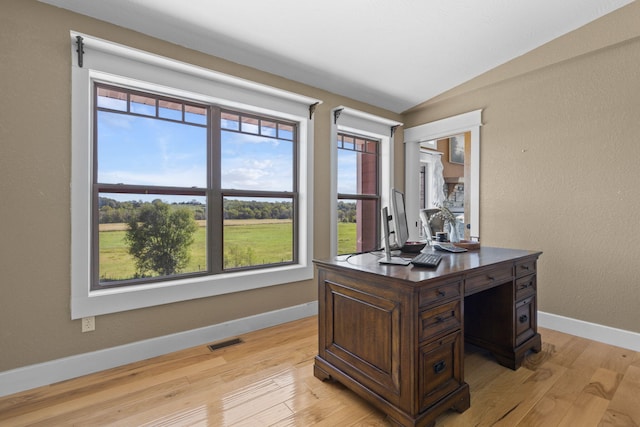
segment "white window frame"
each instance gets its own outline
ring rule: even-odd
[[[71,318],[74,319],[247,290],[312,279],[313,275],[312,255],[313,203],[313,124],[308,107],[322,101],[202,68],[72,31],[71,36],[72,99],[71,248]],[[298,247],[299,251],[297,264],[168,281],[91,291],[91,199],[93,132],[92,126],[93,86],[94,81],[115,84],[218,105],[295,121],[298,125],[299,136],[298,165],[299,212]],[[82,37],[84,46],[83,67],[78,66],[77,36]]]
[[[332,145],[330,163],[332,172],[330,178],[331,198],[330,215],[331,219],[330,228],[331,239],[330,244],[330,250],[331,256],[337,256],[337,217],[337,205],[338,201],[337,182],[337,136],[339,132],[359,135],[380,141],[379,148],[380,166],[379,173],[380,207],[389,206],[391,190],[394,186],[394,139],[391,134],[394,127],[402,126],[402,123],[345,106],[338,106],[332,110],[331,118],[331,141]],[[380,236],[382,236],[382,230],[380,230]]]

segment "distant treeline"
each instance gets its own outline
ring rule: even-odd
[[[292,202],[269,202],[247,201],[230,200],[224,199],[224,219],[291,219],[293,214]],[[126,201],[122,202],[110,198],[99,197],[99,223],[103,224],[108,223],[125,223],[136,216],[140,207],[151,202],[135,201]],[[171,206],[181,207],[185,207],[193,211],[195,220],[202,220],[206,219],[206,206],[197,201],[174,203]]]
[[[348,223],[352,223],[356,222],[356,202],[350,202],[338,201],[338,222]]]

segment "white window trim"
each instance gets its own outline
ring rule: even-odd
[[[330,167],[332,172],[330,178],[331,198],[330,215],[331,219],[330,226],[330,252],[333,257],[337,255],[337,168],[337,136],[338,132],[352,133],[380,141],[380,171],[379,182],[381,206],[388,206],[391,190],[394,186],[394,139],[391,135],[391,128],[402,125],[403,123],[381,117],[355,109],[343,106],[338,106],[332,110],[331,118],[331,142],[332,146],[330,158]],[[337,121],[335,119],[336,111],[340,111]]]
[[[145,52],[71,31],[72,101],[71,258],[71,318],[74,319],[241,291],[311,279],[313,278],[312,252],[313,206],[313,123],[309,115],[309,106],[321,101]],[[299,126],[299,225],[299,264],[245,271],[100,290],[91,291],[91,193],[92,171],[92,86],[94,81],[105,81],[191,99],[262,114],[266,114],[297,122]],[[78,67],[76,36],[82,36],[84,45],[83,67]]]

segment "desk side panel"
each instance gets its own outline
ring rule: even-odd
[[[410,383],[401,382],[401,370],[408,369],[411,362],[411,344],[401,347],[401,342],[411,343],[411,329],[407,321],[402,320],[408,300],[399,287],[385,281],[356,280],[348,276],[321,269],[319,275],[320,322],[324,327],[319,339],[319,357],[388,401],[409,411],[408,400],[402,398],[410,394]]]

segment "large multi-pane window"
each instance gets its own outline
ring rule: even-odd
[[[313,171],[313,113],[320,100],[71,31],[71,251],[71,315],[74,319],[305,281],[313,278],[312,236],[305,231],[313,229],[312,207]]]
[[[379,183],[379,141],[355,135],[339,132],[337,136],[337,195],[338,199],[337,208],[337,224],[338,239],[337,246],[338,254],[356,253],[376,250],[378,246],[380,206]]]
[[[94,87],[93,247],[92,289],[137,284],[184,277],[200,276],[297,263],[297,152],[298,128],[295,122],[223,108],[219,106],[104,84],[96,83]]]

